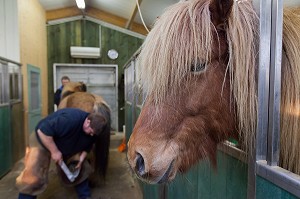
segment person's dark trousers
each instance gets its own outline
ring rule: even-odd
[[[89,186],[88,179],[85,180],[79,184],[75,186],[75,188],[77,193],[78,199],[86,199],[91,197],[91,195]]]
[[[19,193],[19,195],[18,199],[35,199],[38,197],[30,195],[21,193]]]

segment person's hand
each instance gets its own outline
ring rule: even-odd
[[[60,165],[63,159],[62,158],[62,153],[59,151],[57,151],[53,153],[52,152],[51,157],[54,161],[56,163]]]
[[[79,161],[76,166],[75,169],[80,169],[82,164],[82,163],[83,162]]]
[[[82,151],[80,155],[79,161],[75,168],[78,169],[80,169],[82,164],[85,159],[87,155],[87,152],[86,151]]]

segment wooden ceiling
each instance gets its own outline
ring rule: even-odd
[[[101,21],[115,25],[119,27],[127,29],[143,35],[147,35],[147,31],[142,22],[138,9],[137,2],[139,2],[141,12],[145,23],[148,29],[150,29],[155,20],[163,11],[167,7],[173,4],[178,2],[180,0],[86,0],[86,8],[83,10],[78,9],[76,5],[75,0],[39,0],[41,4],[46,11],[47,21],[49,21],[82,15],[92,17]]]

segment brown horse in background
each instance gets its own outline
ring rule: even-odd
[[[147,97],[128,143],[128,160],[131,167],[136,173],[139,178],[149,183],[161,183],[173,180],[178,172],[185,172],[201,160],[209,159],[212,164],[216,164],[217,144],[231,137],[238,138],[247,151],[251,151],[255,138],[257,114],[257,76],[259,36],[259,19],[250,0],[194,0],[192,1],[180,1],[169,8],[157,21],[143,44],[139,59],[142,84]],[[280,166],[295,173],[300,174],[300,76],[300,19],[299,10],[285,10],[284,19],[282,70],[281,119]]]
[[[91,159],[91,162],[95,170],[96,175],[91,176],[92,182],[97,184],[99,179],[99,174],[104,180],[105,179],[108,163],[109,149],[110,141],[111,119],[111,113],[108,105],[101,96],[100,96],[86,92],[86,85],[81,82],[71,82],[64,86],[62,93],[62,99],[59,105],[59,109],[70,107],[74,108],[78,108],[87,112],[97,112],[106,118],[107,123],[103,131],[97,138],[93,151],[93,155]]]

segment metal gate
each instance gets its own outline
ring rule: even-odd
[[[54,65],[53,71],[54,81],[54,89],[58,88],[61,84],[61,76],[68,76],[72,81],[76,82],[80,81],[85,83],[87,86],[87,91],[94,94],[102,96],[107,103],[110,107],[112,114],[111,113],[112,123],[111,125],[114,130],[118,130],[118,65],[112,65],[86,64],[64,64],[58,63]]]
[[[0,163],[0,178],[8,172],[16,161],[20,159],[23,155],[25,146],[24,145],[23,120],[22,88],[21,64],[5,58],[0,57]]]

